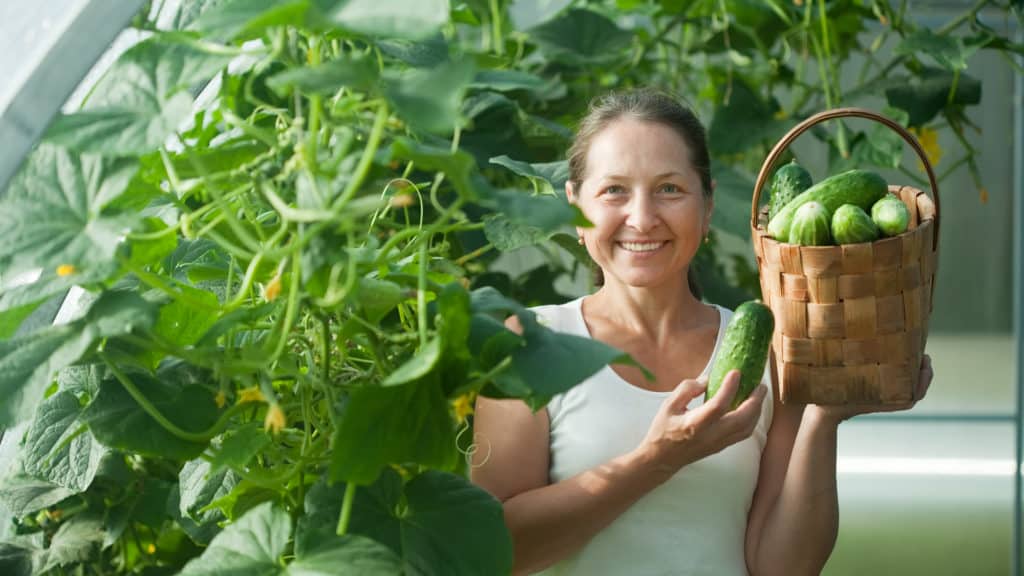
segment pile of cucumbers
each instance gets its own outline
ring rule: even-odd
[[[878,174],[867,170],[855,169],[831,176],[815,184],[806,170],[794,161],[777,169],[770,185],[770,197],[768,234],[777,240],[798,245],[819,246],[871,242],[881,237],[894,236],[906,232],[911,215],[904,203],[896,195],[889,194],[886,181]]]

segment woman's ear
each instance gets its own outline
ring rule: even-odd
[[[576,195],[574,187],[571,181],[567,180],[565,183],[565,189],[566,197],[569,203],[574,204],[576,203]]]

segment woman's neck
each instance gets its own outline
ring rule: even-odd
[[[701,313],[705,311],[705,305],[692,295],[684,274],[680,282],[652,287],[635,287],[626,285],[611,279],[595,293],[588,298],[587,317],[608,323],[655,342],[661,342],[682,330],[704,322]]]

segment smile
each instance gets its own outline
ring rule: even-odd
[[[657,250],[667,243],[663,241],[661,242],[620,242],[617,244],[626,250],[633,252],[649,252]]]

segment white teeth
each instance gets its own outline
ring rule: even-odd
[[[662,246],[664,242],[649,242],[645,243],[633,242],[621,242],[620,245],[627,250],[635,252],[644,252],[656,250]]]

